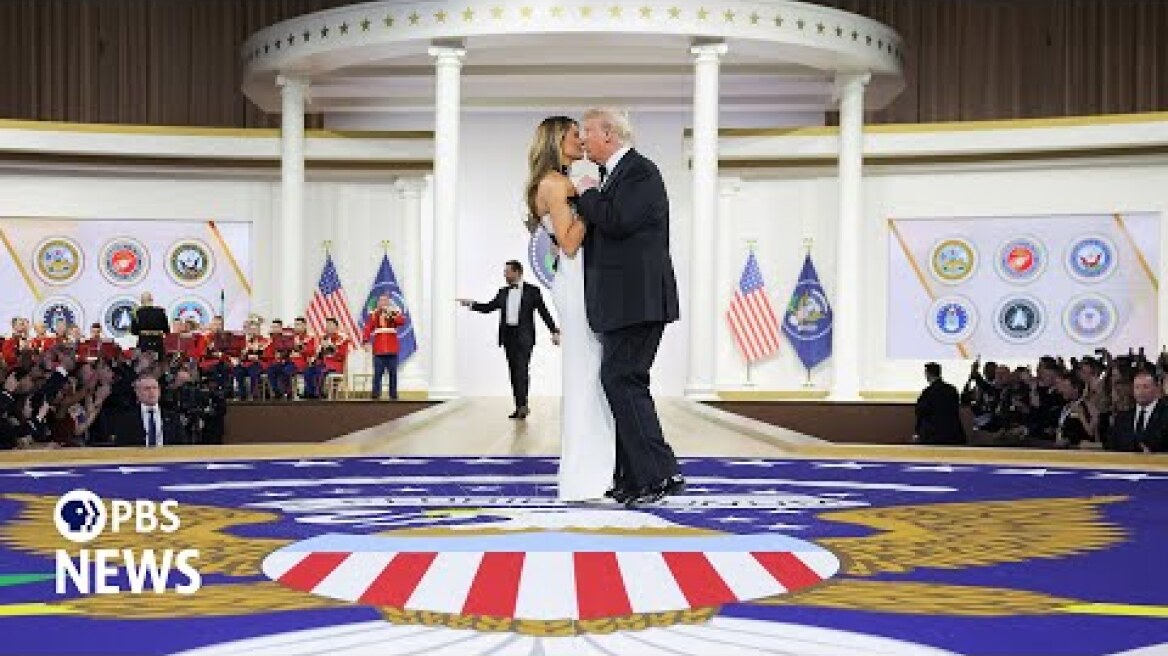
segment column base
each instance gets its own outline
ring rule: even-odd
[[[428,390],[428,396],[429,400],[441,401],[452,400],[460,398],[460,394],[456,388],[441,388],[433,387]]]
[[[858,388],[847,386],[833,386],[825,400],[842,402],[846,401],[850,402],[861,401],[862,399]]]
[[[685,398],[696,401],[715,401],[719,399],[717,394],[713,387],[707,386],[687,386],[683,393]]]

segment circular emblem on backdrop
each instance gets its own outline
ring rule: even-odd
[[[936,278],[941,282],[947,284],[958,284],[964,281],[972,275],[976,268],[977,261],[975,249],[969,241],[961,238],[948,238],[939,242],[933,247],[930,258],[930,268]]]
[[[1114,272],[1117,262],[1117,252],[1113,243],[1107,238],[1100,235],[1088,235],[1075,239],[1067,251],[1065,262],[1069,274],[1081,282],[1097,282],[1105,279]]]
[[[530,238],[528,250],[529,262],[530,267],[538,281],[546,288],[550,289],[555,276],[558,249],[552,241],[551,236],[544,227],[540,226]]]
[[[821,338],[830,333],[832,325],[832,311],[828,302],[817,282],[813,280],[800,280],[794,291],[790,306],[791,311],[783,322],[783,331],[794,340],[807,341]]]
[[[100,268],[103,275],[109,282],[121,286],[130,286],[139,282],[148,274],[149,264],[149,257],[148,252],[144,245],[135,239],[127,237],[121,237],[109,241],[101,250]]]
[[[51,237],[39,243],[34,252],[35,268],[39,276],[47,283],[55,285],[62,285],[70,283],[80,275],[83,269],[84,261],[83,253],[78,243],[68,237]]]
[[[1097,344],[1107,339],[1115,329],[1118,317],[1114,304],[1107,298],[1092,293],[1074,298],[1067,306],[1063,315],[1064,328],[1073,339],[1084,344]]]
[[[934,302],[930,308],[927,319],[930,332],[937,341],[947,344],[954,344],[963,341],[971,336],[976,327],[977,321],[976,309],[970,300],[962,296],[948,296],[940,298]]]
[[[107,301],[102,311],[102,324],[105,332],[115,338],[119,338],[129,334],[134,311],[138,306],[137,300],[129,296],[120,296]]]
[[[180,285],[191,287],[201,284],[209,277],[213,270],[214,264],[212,252],[208,246],[200,240],[194,239],[183,239],[173,244],[169,249],[166,260],[166,268],[171,277]]]
[[[199,327],[209,324],[213,313],[210,304],[203,299],[193,296],[186,296],[171,304],[168,314],[170,320],[180,319],[186,322],[193,320],[198,322]]]
[[[1009,282],[1024,284],[1031,282],[1042,274],[1047,264],[1047,255],[1045,247],[1038,239],[1027,236],[1010,239],[999,249],[996,264],[997,271],[1002,278]]]
[[[79,302],[71,297],[62,295],[46,298],[37,308],[34,316],[44,322],[51,332],[57,320],[64,319],[67,324],[82,326],[84,322],[84,314],[83,309]]]
[[[1030,342],[1041,334],[1045,328],[1046,318],[1042,305],[1036,298],[1028,295],[1010,296],[1000,303],[995,313],[995,328],[999,336],[1005,341],[1018,344]]]

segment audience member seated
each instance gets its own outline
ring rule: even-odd
[[[960,417],[960,404],[956,388],[942,379],[942,370],[940,365],[930,361],[924,368],[927,385],[920,395],[916,405],[916,433],[912,441],[923,444],[966,444],[966,435]]]
[[[1054,446],[1061,448],[1078,448],[1083,441],[1097,441],[1097,425],[1098,413],[1086,398],[1086,385],[1075,372],[1068,371],[1058,374],[1056,381],[1056,389],[1064,402],[1056,426]]]

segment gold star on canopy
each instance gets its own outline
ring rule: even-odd
[[[857,31],[853,30],[851,34],[853,41],[858,40],[859,33]]]
[[[750,15],[750,21],[752,25],[757,25],[760,20],[760,15],[756,12]]]
[[[340,28],[340,33],[343,35],[348,33],[348,31],[349,27],[347,23],[343,23],[339,26]]]
[[[395,22],[395,18],[390,15],[386,15],[383,20],[385,27],[389,28],[393,27]]]
[[[836,26],[835,30],[837,37],[842,37],[844,31],[842,27],[838,26]]]
[[[806,22],[802,19],[800,19],[796,22],[798,29],[803,30],[805,26]]]
[[[825,32],[826,26],[822,23],[818,23],[817,26],[817,32],[821,34]]]
[[[871,44],[873,40],[871,36],[869,35],[866,36],[866,41],[867,45],[871,45]]]
[[[675,6],[669,9],[669,15],[671,19],[677,19],[680,17],[681,9]]]
[[[550,10],[552,17],[557,18],[561,18],[563,14],[563,6],[553,6]]]
[[[619,6],[614,6],[609,9],[610,16],[613,18],[620,18],[622,14],[622,8]]]
[[[533,9],[529,6],[525,6],[520,9],[520,13],[523,18],[527,19],[531,18],[533,13]]]
[[[302,40],[306,42],[310,40],[311,35],[311,31],[307,30],[303,32],[302,36]]]
[[[733,22],[735,17],[735,13],[730,10],[726,10],[723,15],[726,22]]]
[[[883,49],[883,42],[882,40],[878,40],[878,47],[879,49]]]
[[[265,43],[263,47],[264,54],[268,54],[270,48],[269,44]]]
[[[474,10],[468,7],[462,13],[463,20],[466,22],[470,22],[474,20]]]
[[[370,27],[371,22],[368,18],[364,18],[361,22],[362,31],[368,31]]]
[[[504,8],[500,6],[496,6],[491,9],[492,17],[494,19],[501,19],[503,15]]]
[[[440,10],[434,14],[435,18],[438,23],[445,23],[447,16],[446,12]]]
[[[652,10],[650,7],[644,6],[640,8],[640,17],[647,19],[651,18],[651,14]]]
[[[699,9],[697,13],[698,19],[703,21],[708,19],[709,12],[703,7]]]
[[[594,9],[590,6],[584,6],[579,9],[582,17],[586,18],[590,18]]]
[[[292,46],[295,42],[295,36],[294,34],[290,34],[288,38],[289,47],[290,46]]]
[[[281,49],[282,45],[282,40],[278,40],[275,42],[275,46],[277,50]]]
[[[408,17],[412,25],[417,25],[421,18],[419,14],[415,11]]]
[[[328,37],[329,29],[327,26],[323,26],[321,30],[321,36],[322,38],[326,38]]]
[[[784,19],[780,16],[782,15],[776,15],[774,18],[774,23],[776,27],[781,27],[784,22]]]

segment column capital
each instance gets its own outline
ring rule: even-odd
[[[709,41],[695,40],[691,45],[690,52],[694,57],[695,63],[710,62],[718,62],[728,51],[728,45],[723,41]]]
[[[282,92],[286,92],[294,90],[298,90],[302,92],[306,91],[310,83],[310,79],[307,75],[288,73],[282,73],[276,76],[276,85],[282,88]]]
[[[394,188],[402,198],[419,198],[427,183],[425,178],[417,177],[398,177],[394,183]]]
[[[466,54],[466,50],[461,41],[435,41],[428,49],[428,54],[436,59],[435,64],[440,67],[447,66],[460,67]]]
[[[848,91],[863,90],[869,83],[871,79],[871,73],[865,71],[855,72],[840,71],[835,74],[834,81],[834,87],[835,95],[837,99]]]

